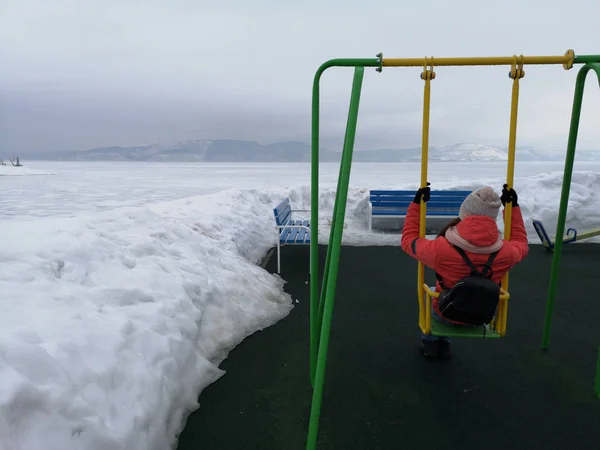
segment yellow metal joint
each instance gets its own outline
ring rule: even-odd
[[[428,57],[424,57],[423,71],[419,77],[423,80],[434,80],[436,75],[433,68],[434,66],[434,59],[435,58],[431,57],[431,63],[429,63],[429,61]],[[431,69],[427,69],[427,66],[431,67],[429,68]]]
[[[564,70],[570,70],[573,66],[575,55],[574,50],[570,49],[568,50],[567,50],[564,56],[568,58],[567,63],[566,61],[563,65]]]
[[[521,55],[517,57],[518,56],[514,55],[514,61],[512,65],[511,71],[509,73],[509,77],[514,80],[520,79],[524,77],[525,73],[523,69],[523,61],[524,57],[521,53]]]

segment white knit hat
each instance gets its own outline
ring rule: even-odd
[[[488,186],[474,191],[465,198],[460,208],[459,217],[462,220],[469,216],[477,215],[490,217],[496,220],[501,204],[501,200],[497,193],[490,187]]]

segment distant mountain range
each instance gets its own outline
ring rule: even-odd
[[[52,152],[26,155],[20,155],[22,159],[54,160],[63,161],[140,161],[163,162],[310,162],[311,150],[309,144],[301,142],[282,142],[264,145],[256,142],[239,140],[189,140],[173,145],[154,144],[140,147],[105,147],[79,151]],[[467,162],[486,161],[506,161],[508,157],[507,149],[479,144],[462,143],[443,147],[429,147],[429,161]],[[353,162],[408,162],[421,160],[421,147],[402,149],[381,149],[354,151]],[[565,152],[545,152],[537,151],[530,147],[518,147],[516,151],[518,161],[555,161],[564,160]],[[341,151],[333,151],[324,148],[320,150],[320,162],[338,162],[341,158]],[[600,150],[577,151],[577,160],[600,161]]]

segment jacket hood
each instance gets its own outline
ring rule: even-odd
[[[461,237],[478,247],[485,247],[490,246],[496,243],[500,236],[496,221],[490,217],[484,216],[468,216],[457,224],[455,228]]]

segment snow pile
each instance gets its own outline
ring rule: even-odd
[[[540,243],[531,223],[531,219],[538,219],[542,221],[547,231],[553,236],[556,230],[563,179],[563,172],[541,173],[530,177],[525,180],[519,180],[519,185],[523,186],[519,192],[519,202],[521,206],[528,230],[529,238],[536,243]],[[572,176],[565,226],[575,228],[579,231],[594,228],[600,228],[600,193],[597,188],[600,184],[600,173],[589,171],[575,171]],[[599,242],[598,237],[584,241],[587,242]]]
[[[197,394],[224,373],[217,367],[231,349],[249,334],[271,325],[291,312],[294,300],[283,291],[283,280],[256,265],[276,242],[272,209],[287,195],[296,209],[310,209],[310,186],[295,185],[265,189],[231,190],[147,206],[121,208],[72,218],[43,218],[27,221],[0,222],[0,290],[3,302],[0,317],[0,440],[3,449],[164,450],[173,444],[187,412],[198,407]],[[532,243],[540,243],[530,223],[533,217],[542,219],[551,233],[555,227],[563,175],[558,172],[517,179],[515,183]],[[343,239],[346,245],[399,245],[399,233],[368,232],[366,222],[369,189],[416,189],[415,183],[379,185],[372,180],[350,188]],[[567,225],[574,227],[600,226],[600,197],[595,188],[600,182],[600,174],[592,172],[574,173]],[[320,188],[319,243],[328,243],[336,183],[327,182]],[[476,189],[487,183],[501,192],[502,176],[464,183],[453,181],[431,185],[436,189]]]
[[[274,234],[264,232],[272,223],[272,198],[258,192],[236,193],[228,192],[144,208],[128,208],[72,219],[42,219],[32,222],[0,224],[0,275],[3,309],[0,319],[0,440],[2,448],[29,449],[167,449],[180,429],[183,414],[197,406],[197,394],[222,374],[217,365],[247,335],[277,322],[292,310],[292,300],[283,290],[283,281],[255,264],[274,243]]]

